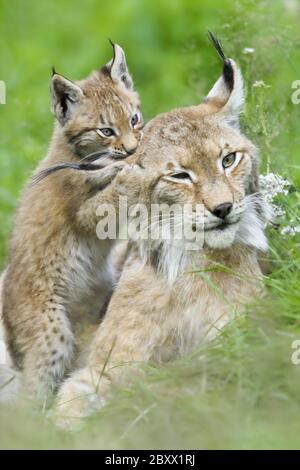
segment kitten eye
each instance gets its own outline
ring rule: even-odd
[[[98,129],[99,133],[100,133],[104,136],[106,137],[110,137],[114,135],[115,135],[115,133],[113,129],[109,128],[100,128],[102,129]]]
[[[131,119],[131,124],[133,128],[138,122],[139,120],[139,115],[136,113]]]
[[[190,181],[192,181],[191,177],[190,177],[189,173],[185,172],[178,172],[180,173],[176,173],[172,175],[169,176],[173,179],[174,179]]]
[[[234,164],[236,160],[236,152],[232,152],[225,156],[222,160],[222,165],[224,169],[228,168]]]

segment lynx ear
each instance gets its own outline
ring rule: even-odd
[[[110,41],[113,48],[113,52],[114,54],[113,59],[106,65],[109,67],[110,75],[113,81],[120,84],[129,90],[133,90],[133,81],[129,73],[128,68],[126,62],[126,58],[125,54],[123,50],[119,45],[115,44]]]
[[[52,111],[60,123],[64,125],[67,120],[71,117],[73,111],[76,106],[80,101],[84,95],[82,89],[77,85],[73,82],[60,75],[59,76],[53,68],[52,73],[51,87],[52,97]]]
[[[212,42],[223,62],[223,72],[221,77],[217,81],[203,102],[210,105],[214,111],[219,113],[231,125],[235,127],[239,127],[239,114],[241,113],[244,103],[243,79],[240,70],[234,61],[231,59],[226,58],[220,43],[216,37],[209,31],[209,36]]]

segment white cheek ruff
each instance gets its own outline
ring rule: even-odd
[[[246,208],[241,217],[238,230],[236,234],[235,240],[241,243],[252,247],[262,251],[267,251],[268,247],[268,242],[264,232],[265,223],[270,219],[271,216],[269,208],[267,204],[259,193],[254,193],[256,194],[245,196],[245,204]]]
[[[264,232],[264,229],[267,221],[272,217],[270,209],[261,194],[257,193],[246,196],[243,202],[244,209],[241,213],[241,218],[237,224],[229,225],[226,229],[222,230],[217,229],[205,232],[205,242],[211,249],[224,249],[229,248],[235,243],[239,243],[256,249],[262,251],[267,251],[268,247],[268,242]]]
[[[185,240],[178,240],[174,239],[166,240],[152,240],[139,240],[138,246],[140,255],[143,262],[145,264],[150,261],[154,253],[158,253],[158,260],[157,269],[167,280],[171,286],[181,274],[185,271],[189,258],[189,252],[187,249]]]
[[[168,283],[171,285],[175,282],[179,275],[184,272],[187,264],[188,254],[184,242],[175,240],[172,243],[165,241],[162,245],[160,253],[159,265],[159,269],[164,275],[168,279]]]
[[[218,230],[218,228],[205,232],[204,237],[205,242],[207,246],[212,249],[224,249],[228,248],[233,244],[238,227],[237,224],[232,224],[222,230]]]
[[[261,251],[266,251],[268,247],[267,239],[264,233],[264,227],[270,216],[270,212],[267,204],[260,193],[255,194],[246,196],[243,202],[238,209],[238,214],[241,218],[238,222],[230,224],[222,230],[217,228],[202,231],[204,238],[197,249],[190,249],[190,246],[185,239],[179,239],[173,238],[166,240],[160,238],[156,240],[146,239],[137,239],[140,256],[145,264],[150,261],[154,253],[158,255],[157,263],[158,270],[167,280],[171,286],[181,274],[182,275],[195,258],[195,252],[198,253],[203,249],[203,240],[205,245],[212,249],[218,250],[229,249],[236,243],[242,244]]]

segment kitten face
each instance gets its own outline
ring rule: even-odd
[[[111,150],[120,155],[120,157],[125,157],[135,152],[141,137],[144,124],[142,115],[140,109],[140,102],[137,93],[132,90],[127,90],[115,83],[107,76],[101,72],[96,72],[88,79],[82,83],[81,87],[84,93],[84,97],[72,117],[64,126],[64,132],[68,141],[73,148],[76,154],[81,158],[91,153],[104,150]]]
[[[92,153],[110,150],[122,158],[134,153],[140,141],[144,124],[140,108],[140,100],[133,87],[133,83],[128,71],[123,50],[119,46],[114,45],[114,58],[100,70],[94,72],[84,80],[75,83],[54,72],[52,79],[53,111],[59,123],[62,132],[75,154],[80,158]]]

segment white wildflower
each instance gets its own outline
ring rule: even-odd
[[[288,225],[290,226],[283,227],[281,231],[281,234],[284,236],[295,236],[295,235],[300,233],[300,225],[296,226],[292,226]]]
[[[272,215],[277,219],[282,219],[286,214],[285,210],[281,207],[273,203],[272,202],[271,207]]]
[[[259,180],[261,189],[261,193],[262,193],[267,202],[272,203],[274,199],[277,195],[282,194],[286,196],[289,192],[289,188],[291,187],[291,183],[289,180],[285,179],[279,175],[273,173],[269,173],[266,175],[260,175]]]
[[[261,87],[265,88],[269,88],[272,86],[270,85],[265,84],[265,82],[261,80],[259,81],[255,81],[252,86],[255,88]]]
[[[254,54],[255,50],[254,48],[250,47],[245,47],[242,52],[244,52],[242,53],[246,55],[250,55]]]
[[[266,174],[268,175],[260,175],[259,179],[260,183],[261,193],[268,204],[271,210],[273,220],[283,219],[286,215],[285,209],[274,202],[275,197],[279,195],[287,196],[289,192],[289,189],[292,185],[290,181],[277,174],[271,173]],[[286,233],[281,234],[289,234],[289,230],[287,230]]]

